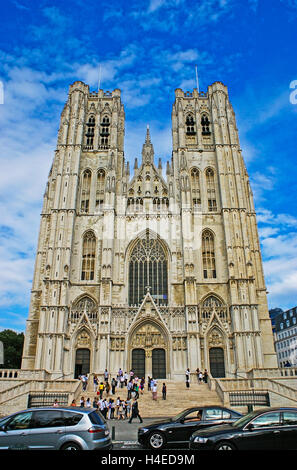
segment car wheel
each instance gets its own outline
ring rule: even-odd
[[[81,450],[81,448],[77,443],[73,442],[69,442],[65,444],[61,447],[61,450],[65,450],[76,451]]]
[[[156,431],[156,432],[151,433],[148,439],[148,443],[151,449],[154,449],[159,450],[163,448],[165,444],[165,438],[163,434],[159,432]]]
[[[223,442],[219,442],[215,447],[215,450],[235,450],[235,446],[231,443],[227,441],[221,441]]]

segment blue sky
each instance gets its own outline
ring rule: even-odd
[[[251,181],[257,212],[269,306],[286,309],[297,305],[297,173],[296,160],[297,106],[294,102],[294,89],[290,89],[290,83],[297,79],[296,52],[297,0],[180,0],[84,1],[9,0],[1,5],[0,50],[0,80],[4,90],[4,102],[0,107],[0,329],[7,328],[24,331],[29,305],[43,194],[54,153],[60,114],[67,97],[69,84],[77,80],[85,81],[93,90],[97,89],[99,63],[101,67],[101,87],[107,90],[121,88],[126,115],[125,157],[132,162],[140,155],[146,127],[149,123],[156,157],[165,160],[171,157],[171,111],[175,88],[181,87],[186,91],[195,88],[195,64],[198,65],[200,90],[206,91],[208,85],[218,80],[227,85],[236,115],[241,145]]]

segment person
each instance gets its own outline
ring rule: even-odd
[[[128,379],[129,381],[129,376],[127,372],[125,372],[124,377],[124,383],[127,388]]]
[[[201,421],[202,417],[202,411],[200,410],[198,411],[196,416],[192,416],[191,412],[190,415],[190,417],[188,418],[186,418],[186,422],[194,422]]]
[[[110,385],[108,381],[107,380],[105,386],[106,396],[110,395],[109,394],[110,390]]]
[[[199,375],[199,384],[202,384],[203,376],[202,372],[200,370]]]
[[[140,385],[140,389],[142,396],[143,394],[145,383],[145,381],[144,376],[141,380]]]
[[[114,419],[114,415],[115,407],[114,401],[115,400],[111,399],[111,406],[110,419]]]
[[[105,419],[106,412],[105,411],[106,407],[105,409],[106,404],[105,406],[105,401],[104,399],[100,399],[99,402],[100,411],[102,414]]]
[[[118,406],[118,420],[124,419],[124,403],[121,399]]]
[[[102,381],[99,386],[99,392],[100,398],[101,400],[103,396],[104,386],[103,382]]]
[[[199,375],[200,371],[198,367],[196,370],[197,383],[199,383]]]
[[[77,400],[73,399],[70,406],[75,407],[76,407],[76,401]]]
[[[127,399],[126,401],[126,405],[125,410],[126,418],[130,418],[131,412],[131,399]]]
[[[94,397],[93,404],[93,408],[98,409],[98,401],[97,397]]]
[[[148,391],[152,390],[151,389],[151,378],[152,377],[148,376]]]
[[[190,369],[188,368],[186,372],[186,387],[189,388],[190,386]]]
[[[91,406],[90,398],[87,398],[86,403],[85,407],[86,406],[88,408],[92,407]]]
[[[55,399],[53,405],[54,407],[58,407],[59,406],[58,403],[57,399]]]
[[[208,373],[206,369],[205,368],[203,379],[205,383],[207,383],[208,377]]]
[[[130,399],[131,399],[131,396],[133,387],[133,383],[132,379],[130,379],[127,385],[127,389],[128,393],[127,398]]]
[[[114,396],[115,394],[115,390],[117,382],[116,382],[115,378],[113,378],[111,383],[112,393]]]
[[[137,399],[139,399],[139,384],[137,381],[134,385],[135,397]]]
[[[116,403],[115,407],[116,413],[117,418],[119,415],[119,410],[121,399],[122,398],[118,397]]]
[[[111,397],[108,402],[108,411],[107,418],[110,419],[111,419],[112,402],[113,401]]]
[[[118,389],[120,386],[120,376],[118,373],[116,378],[117,384]]]
[[[88,383],[88,379],[86,375],[84,375],[86,374],[82,375],[82,387],[83,391],[87,391],[86,390]]]
[[[103,399],[104,404],[103,415],[105,419],[107,419],[108,407],[108,403],[106,399]]]
[[[120,378],[120,388],[123,388],[124,386],[125,380],[124,375],[121,375]]]
[[[85,400],[83,396],[82,396],[80,400],[80,406],[82,409],[85,405]]]
[[[104,374],[104,379],[107,383],[109,375],[109,374],[107,369],[105,369]]]
[[[155,400],[156,402],[157,398],[157,381],[153,379],[151,387],[152,387],[152,396],[153,400]]]
[[[142,424],[143,421],[139,413],[138,403],[136,398],[133,399],[132,407],[132,411],[131,416],[128,422],[131,423],[132,423],[133,418],[137,418],[137,416]]]
[[[163,400],[166,400],[166,396],[167,390],[166,385],[167,384],[163,383],[162,390],[162,396]]]
[[[93,380],[94,394],[97,390],[98,384],[98,379],[97,375],[94,375]]]

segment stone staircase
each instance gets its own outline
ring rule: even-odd
[[[142,396],[141,392],[138,401],[140,414],[144,418],[171,417],[188,408],[196,406],[221,405],[222,404],[216,392],[209,389],[208,385],[204,383],[200,384],[196,383],[191,383],[189,389],[186,387],[184,382],[179,382],[167,380],[160,380],[158,383],[158,388],[157,401],[152,399],[152,393],[148,390],[146,385]],[[124,400],[127,398],[127,389],[125,388],[116,388],[116,392],[115,395],[108,395],[108,397],[104,391],[103,398],[109,400],[112,396],[115,400],[119,397]],[[82,395],[86,398],[91,398],[91,404],[96,394],[93,390],[93,385],[90,379],[86,392],[82,392]],[[167,395],[166,400],[162,400],[162,385],[165,381],[167,388]]]

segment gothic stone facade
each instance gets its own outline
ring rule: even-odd
[[[225,86],[219,81],[211,85],[206,93],[176,91],[172,112],[172,157],[163,171],[161,160],[155,167],[153,147],[148,127],[140,161],[135,160],[133,178],[124,156],[124,131],[125,117],[120,90],[91,92],[85,83],[76,82],[70,86],[68,99],[62,112],[56,150],[44,197],[29,316],[27,322],[22,369],[45,369],[53,374],[75,376],[84,372],[101,373],[106,368],[113,374],[121,367],[124,372],[134,368],[137,374],[176,379],[183,378],[186,369],[206,368],[216,377],[233,377],[235,373],[244,374],[252,368],[276,367],[276,363],[252,192],[240,147],[234,112]]]

